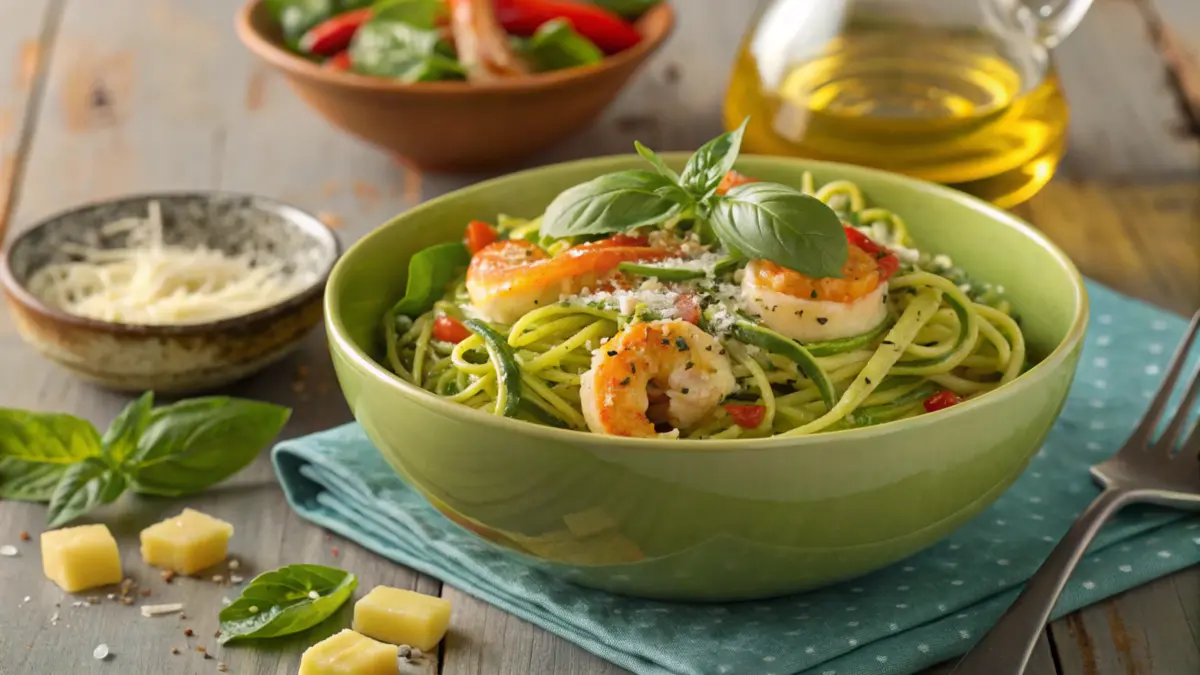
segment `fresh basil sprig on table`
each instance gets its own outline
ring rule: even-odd
[[[219,615],[221,634],[219,641],[222,645],[233,640],[280,637],[303,631],[325,620],[347,601],[357,587],[357,576],[344,570],[317,565],[295,564],[261,574],[250,582],[235,601],[221,610]]]
[[[208,397],[184,400],[154,409],[152,391],[127,405],[102,436],[88,421],[64,414],[0,409],[0,499],[49,502],[48,527],[62,526],[101,505],[112,502],[128,489],[140,494],[176,496],[202,491],[240,471],[277,435],[290,415],[289,409],[267,403],[226,397]]]
[[[764,259],[812,277],[839,277],[848,255],[848,243],[839,216],[823,202],[792,187],[770,182],[758,182],[740,185],[721,195],[715,193],[725,175],[732,169],[740,149],[748,118],[741,126],[706,143],[689,158],[681,174],[670,169],[653,151],[637,142],[634,147],[655,171],[631,170],[607,174],[563,191],[547,208],[541,224],[541,236],[558,238],[620,233],[690,215],[709,227],[733,254]]]

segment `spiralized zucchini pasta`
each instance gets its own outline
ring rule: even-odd
[[[922,253],[898,214],[868,204],[856,184],[837,180],[817,187],[808,173],[798,187],[761,182],[732,170],[741,130],[710,141],[678,174],[639,144],[654,170],[614,173],[564,191],[539,219],[499,218],[497,224],[469,223],[463,241],[426,248],[411,261],[408,292],[382,321],[387,365],[401,378],[447,400],[498,415],[591,433],[650,438],[728,439],[802,435],[873,425],[934,412],[987,392],[1016,378],[1026,366],[1026,344],[1000,288],[974,281],[945,256]]]

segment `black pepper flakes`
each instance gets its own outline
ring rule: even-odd
[[[893,341],[889,340],[885,340],[881,342],[883,343],[881,344],[886,345],[894,346],[895,344]]]
[[[864,378],[866,384],[868,385],[872,384],[872,382],[870,378],[868,377],[866,378]]]
[[[636,368],[636,364],[632,363],[630,365],[630,371],[632,374],[636,374],[637,370]]]
[[[681,393],[685,395],[686,395],[690,392],[689,388],[684,387],[686,388],[682,388]]]
[[[805,310],[798,310],[794,312],[795,316],[799,317],[803,317],[804,311]]]
[[[690,348],[686,340],[681,336],[677,336],[675,340],[676,347],[680,351],[688,351]]]
[[[620,386],[627,386],[629,385],[631,381],[631,377],[626,377],[626,378],[619,382]]]
[[[711,352],[713,348],[712,347],[711,345],[705,347],[705,350]]]
[[[811,291],[810,296],[812,299],[816,299],[818,294],[816,290],[815,289]]]
[[[608,356],[612,357],[617,356],[618,352],[614,350],[610,350],[606,352]]]
[[[828,318],[824,317],[817,317],[816,321],[821,325],[825,325],[828,321]]]
[[[685,370],[689,370],[693,368],[695,366],[694,362],[690,361],[688,361],[685,366]]]

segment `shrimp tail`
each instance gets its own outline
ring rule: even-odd
[[[490,81],[532,73],[530,65],[511,48],[508,36],[496,17],[492,0],[450,0],[451,16],[451,29],[455,46],[460,60],[466,69],[469,81]]]

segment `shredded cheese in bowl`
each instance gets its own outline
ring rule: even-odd
[[[28,282],[28,289],[44,302],[71,314],[116,323],[152,325],[204,323],[249,313],[275,304],[301,291],[304,283],[285,268],[284,262],[252,250],[234,255],[205,246],[185,247],[164,243],[161,205],[152,200],[147,218],[124,218],[102,226],[101,233],[107,237],[125,233],[125,247],[100,248],[67,242],[61,248],[75,260],[49,264],[33,273]]]

